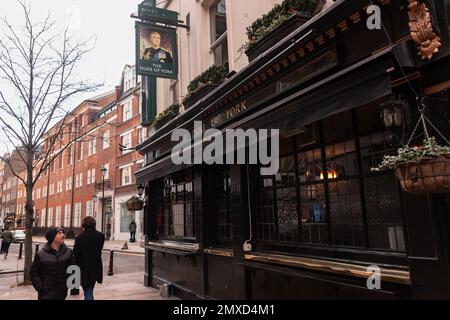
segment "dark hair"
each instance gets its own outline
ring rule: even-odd
[[[88,216],[84,218],[82,224],[82,228],[86,229],[89,228],[95,228],[96,224],[96,220],[92,217],[90,216]]]

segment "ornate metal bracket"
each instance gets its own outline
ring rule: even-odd
[[[421,55],[422,59],[432,59],[433,55],[436,54],[441,46],[440,37],[434,32],[430,13],[427,5],[416,0],[408,0],[409,4],[408,7],[409,25],[411,36],[418,48],[418,54]]]

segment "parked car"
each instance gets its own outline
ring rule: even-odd
[[[13,243],[17,243],[24,242],[25,240],[25,230],[12,230],[13,236]]]

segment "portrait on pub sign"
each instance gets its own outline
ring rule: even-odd
[[[176,78],[177,74],[177,65],[176,34],[175,29],[137,23],[136,26],[136,35],[137,39],[136,50],[136,55],[138,70],[138,74],[145,75],[152,75],[157,77],[170,78]]]

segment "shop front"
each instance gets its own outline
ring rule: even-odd
[[[448,138],[450,131],[448,114],[449,96],[446,92],[449,47],[448,32],[449,25],[444,15],[434,20],[441,33],[442,47],[431,59],[421,60],[410,34],[407,10],[396,1],[389,1],[382,8],[384,30],[369,31],[365,25],[367,1],[335,1],[334,5],[312,19],[235,75],[201,101],[163,127],[138,148],[146,157],[145,167],[137,173],[137,183],[145,185],[149,204],[144,209],[144,227],[146,254],[146,285],[155,287],[168,282],[177,296],[195,298],[241,299],[304,299],[383,298],[388,299],[450,297],[450,267],[445,257],[448,253],[450,197],[449,193],[416,195],[404,192],[392,170],[373,171],[386,154],[391,154],[410,137],[419,114],[418,107],[422,101],[429,117]],[[204,129],[279,129],[279,171],[273,175],[263,175],[259,164],[173,164],[171,157],[173,129],[183,128],[193,131],[195,121],[202,121]],[[381,286],[374,289],[367,284],[374,271],[381,275]],[[448,1],[434,1],[434,10],[449,10]],[[423,135],[413,136],[414,143],[420,143]]]

